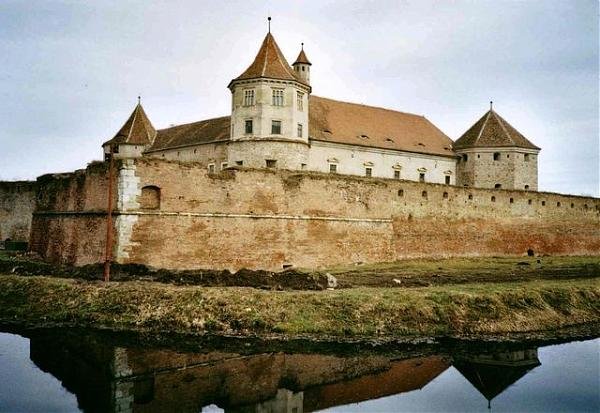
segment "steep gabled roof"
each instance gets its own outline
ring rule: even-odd
[[[299,64],[303,64],[312,65],[310,61],[308,59],[302,47],[302,48],[297,58],[293,64],[294,65]]]
[[[309,135],[312,139],[331,142],[397,150],[438,155],[454,156],[452,149],[452,140],[423,116],[381,108],[352,103],[343,102],[316,96],[310,96],[309,113]]]
[[[297,81],[302,83],[306,83],[297,76],[283,55],[271,33],[268,33],[265,38],[252,64],[239,76],[232,81],[239,80],[261,78],[267,78],[285,80]]]
[[[113,138],[103,144],[122,144],[145,145],[152,144],[155,138],[157,133],[147,116],[140,102],[138,103],[129,118]]]
[[[540,148],[534,145],[511,125],[493,110],[491,109],[485,114],[468,130],[454,143],[454,148],[458,149],[478,147],[516,147],[539,150]]]
[[[182,125],[175,126],[157,131],[157,135],[152,146],[148,151],[161,150],[165,149],[219,141],[228,140],[230,136],[230,116],[225,116]]]

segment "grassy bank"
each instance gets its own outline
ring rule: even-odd
[[[0,321],[32,325],[70,325],[167,332],[186,332],[226,334],[246,334],[345,338],[380,337],[493,335],[555,329],[582,323],[596,323],[600,321],[600,286],[597,278],[566,280],[545,280],[503,283],[473,283],[411,288],[371,288],[365,287],[328,291],[264,291],[251,288],[178,286],[145,282],[120,282],[107,284],[56,278],[0,275]]]

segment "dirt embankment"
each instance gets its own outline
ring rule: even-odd
[[[600,277],[600,257],[524,257],[508,258],[491,257],[487,258],[457,258],[438,260],[406,260],[389,263],[347,266],[320,271],[312,271],[293,269],[281,272],[242,270],[235,273],[217,270],[193,270],[185,271],[155,270],[142,265],[131,264],[127,265],[112,264],[111,281],[145,281],[181,285],[190,285],[212,287],[251,287],[270,290],[321,290],[333,287],[340,289],[362,287],[382,287],[405,288],[474,283],[520,282],[538,280],[568,280]],[[102,280],[104,267],[100,264],[77,267],[55,266],[44,262],[30,259],[23,255],[10,257],[0,254],[0,274],[14,274],[28,276],[46,276],[77,279],[89,281]]]

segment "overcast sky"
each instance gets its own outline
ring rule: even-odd
[[[302,40],[312,65],[311,82],[316,95],[422,114],[455,140],[486,112],[492,99],[495,110],[542,150],[540,155],[539,190],[599,196],[599,9],[597,1],[380,1],[169,1],[107,0],[81,1],[1,0],[0,5],[0,55],[3,61],[0,76],[0,180],[33,179],[40,174],[78,169],[101,156],[101,143],[113,136],[133,110],[138,94],[155,128],[230,114],[230,93],[225,86],[251,63],[267,31],[266,16],[272,14],[272,32],[290,64],[297,55]]]

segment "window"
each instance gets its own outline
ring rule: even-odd
[[[367,167],[366,169],[365,167],[365,176],[370,177],[372,176],[372,169],[371,167]]]
[[[425,173],[420,173],[419,176],[419,182],[425,182]]]
[[[228,166],[228,163],[224,162],[222,163],[221,164],[221,170],[225,170]]]
[[[141,195],[139,201],[141,209],[160,209],[160,188],[156,186],[144,186],[141,191]]]
[[[275,106],[283,106],[284,102],[283,97],[284,91],[281,89],[273,89],[272,98],[272,105]]]
[[[266,162],[266,167],[269,168],[276,168],[277,162],[276,160],[267,159]]]
[[[215,172],[215,164],[209,164],[208,167],[208,172],[211,174]]]
[[[336,173],[337,171],[337,165],[335,164],[329,164],[329,172],[332,173]]]
[[[254,104],[255,91],[252,89],[248,89],[250,90],[244,90],[244,106],[253,106]]]
[[[306,168],[307,164],[305,163],[301,163],[301,170],[306,170]]]
[[[527,162],[528,162],[530,158],[529,159],[529,154],[524,154],[524,161]]]
[[[303,125],[299,123],[297,126],[297,136],[298,138],[302,138],[303,136]]]
[[[561,207],[561,202],[557,202],[557,207]]]
[[[501,189],[502,185],[500,183],[496,183],[498,184],[495,184],[494,188],[497,189]]]
[[[399,197],[403,197],[404,195],[404,191],[403,189],[399,189],[398,191],[398,195]]]
[[[509,199],[509,203],[512,203],[510,204],[514,203],[514,199],[512,197]]]
[[[495,161],[499,161],[500,159],[500,153],[497,152],[493,154],[493,160]]]
[[[468,197],[469,200],[473,200],[473,195],[471,194],[469,194]]]
[[[528,205],[532,205],[532,199],[528,199]]]
[[[422,196],[423,198],[427,198],[428,194],[427,195],[427,191],[422,191]]]
[[[546,201],[542,201],[541,204],[543,206],[547,205],[546,204]]]
[[[236,161],[236,165],[239,166],[243,166],[243,161]]]
[[[524,188],[526,190],[530,189],[529,188],[529,185],[525,185]]]
[[[394,170],[394,179],[400,179],[401,177],[400,170]]]
[[[571,203],[570,206],[572,208],[574,208],[574,203]]]
[[[303,111],[303,98],[304,94],[301,92],[297,92],[297,110],[299,111]]]
[[[494,196],[491,197],[491,202],[495,202],[496,201],[496,197]]]
[[[451,181],[450,182],[451,178],[449,175],[446,175],[445,178],[445,183],[446,185],[450,185]]]
[[[468,160],[468,156],[467,154],[463,154],[462,156],[462,160],[465,162],[469,161]]]
[[[448,199],[448,192],[443,192],[443,199]]]
[[[281,133],[281,121],[275,120],[273,120],[272,123],[272,128],[271,133],[274,134],[280,135]]]
[[[245,120],[245,134],[252,134],[253,132],[253,121],[251,120]]]

